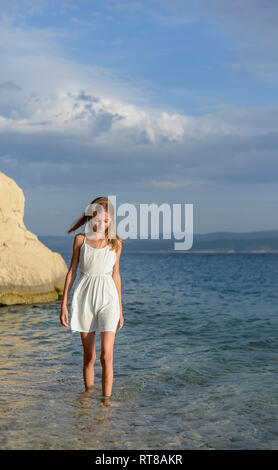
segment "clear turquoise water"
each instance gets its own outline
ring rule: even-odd
[[[142,254],[122,253],[121,264],[124,327],[116,333],[114,352],[114,381],[111,401],[106,403],[102,398],[99,333],[96,342],[95,389],[89,393],[84,392],[82,369],[82,348],[79,333],[72,333],[59,324],[59,303],[6,307],[0,309],[1,333],[1,396],[1,435],[0,444],[2,449],[278,449],[278,394],[277,383],[278,361],[277,316],[278,254],[226,254],[154,253]],[[71,253],[61,250],[68,265]]]

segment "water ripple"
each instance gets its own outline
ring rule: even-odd
[[[1,358],[0,375],[2,385],[0,398],[1,420],[1,449],[277,449],[276,427],[278,404],[277,379],[278,352],[277,323],[277,255],[193,255],[179,256],[175,254],[156,253],[152,254],[123,254],[122,277],[124,328],[117,332],[114,353],[114,380],[112,397],[109,404],[103,403],[101,386],[100,337],[96,337],[97,360],[95,366],[95,388],[90,392],[84,392],[82,369],[82,350],[80,336],[65,329],[59,323],[59,303],[4,307],[0,309],[1,335],[0,354]],[[71,257],[69,252],[67,258],[68,265]]]

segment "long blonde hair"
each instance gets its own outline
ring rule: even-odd
[[[101,196],[94,199],[90,204],[99,204],[104,208],[105,212],[109,211],[110,219],[109,225],[105,231],[105,239],[107,240],[107,244],[111,245],[112,249],[113,249],[117,252],[119,247],[123,240],[115,233],[114,218],[114,209],[113,205],[110,200],[106,197]],[[88,222],[91,219],[97,215],[98,211],[96,210],[92,210],[92,215],[88,215],[84,212],[81,217],[75,220],[70,228],[67,232],[69,234]],[[108,238],[108,231],[110,228],[110,233],[109,235],[113,238]]]

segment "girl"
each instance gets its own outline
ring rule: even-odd
[[[116,329],[121,329],[124,322],[122,311],[121,292],[121,279],[119,269],[119,263],[122,247],[122,239],[115,234],[114,228],[113,205],[107,197],[98,197],[91,202],[91,206],[87,207],[85,212],[66,233],[70,233],[86,223],[84,234],[80,233],[74,236],[73,251],[70,267],[66,277],[63,296],[61,304],[60,321],[63,326],[68,327],[68,319],[67,300],[76,276],[78,263],[80,260],[80,276],[72,297],[71,310],[71,330],[80,332],[81,340],[83,347],[83,375],[86,392],[94,385],[94,364],[96,359],[95,340],[95,332],[99,330],[101,337],[101,349],[100,360],[102,367],[102,392],[104,397],[110,397],[112,392],[113,376],[113,351]],[[88,208],[91,208],[92,215],[86,215]],[[95,209],[96,205],[101,211]]]

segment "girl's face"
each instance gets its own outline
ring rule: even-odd
[[[93,219],[93,230],[101,235],[105,236],[105,229],[106,231],[109,225],[109,217],[108,212],[102,211],[100,212],[98,212],[96,216]]]

